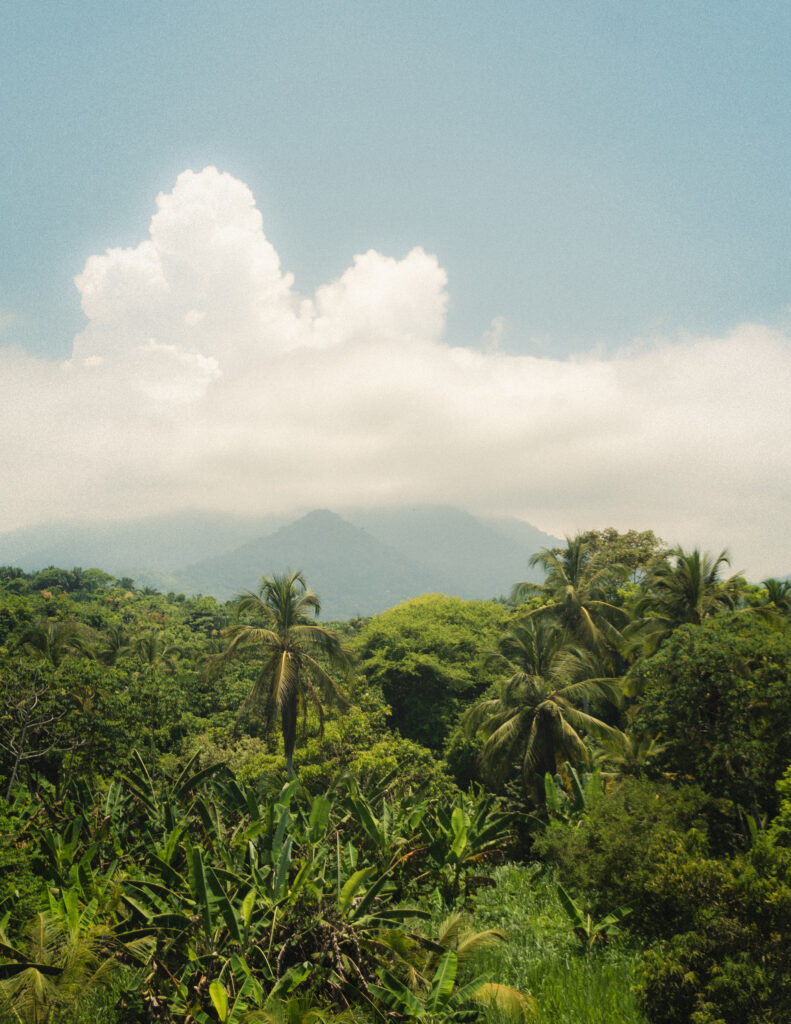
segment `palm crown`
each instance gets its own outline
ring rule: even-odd
[[[671,552],[672,561],[662,562],[648,579],[647,607],[652,609],[675,625],[679,625],[686,622],[698,625],[706,618],[717,611],[732,607],[738,595],[738,575],[723,580],[720,575],[722,566],[731,564],[728,553],[724,550],[716,557],[696,549],[689,553],[678,547]]]
[[[602,739],[619,740],[620,732],[576,705],[592,698],[614,699],[616,683],[600,679],[571,680],[587,662],[586,653],[570,643],[567,634],[535,618],[527,618],[513,624],[503,636],[492,660],[511,675],[499,688],[498,695],[471,708],[465,717],[468,728],[480,731],[485,738],[481,758],[495,774],[502,776],[515,758],[521,758],[524,783],[530,789],[536,776],[555,771],[563,761],[587,761],[589,754],[579,730],[586,730]]]
[[[600,647],[607,641],[617,641],[618,633],[615,622],[623,623],[627,617],[625,611],[606,599],[619,575],[619,566],[601,564],[582,536],[567,539],[564,549],[544,549],[530,557],[530,567],[540,565],[547,575],[543,584],[521,583],[514,587],[513,598],[519,602],[537,594],[546,597],[548,602],[527,614],[538,618],[550,618],[580,641],[593,647]]]

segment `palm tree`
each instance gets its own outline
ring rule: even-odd
[[[584,729],[599,738],[618,742],[623,734],[586,710],[581,710],[575,705],[593,700],[617,701],[617,684],[615,680],[578,678],[587,662],[586,652],[569,642],[568,634],[535,617],[527,617],[515,623],[502,637],[491,663],[510,673],[510,677],[501,685],[497,696],[475,705],[464,714],[465,725],[486,737],[480,758],[502,779],[515,758],[521,758],[523,780],[527,790],[541,795],[534,783],[548,772],[554,774],[564,761],[589,763],[589,752],[579,732]]]
[[[687,552],[679,546],[670,552],[670,558],[659,563],[646,579],[644,595],[635,606],[636,619],[630,630],[645,655],[653,653],[661,641],[680,625],[687,624],[699,625],[706,619],[720,611],[734,608],[739,597],[741,579],[737,574],[722,580],[721,573],[722,566],[730,565],[729,553],[723,549],[717,557],[697,549]]]
[[[176,657],[182,653],[181,648],[176,645],[166,643],[161,633],[149,632],[138,637],[134,645],[135,652],[143,664],[147,673],[152,674],[161,668],[171,675],[176,669]]]
[[[309,621],[308,614],[319,615],[320,599],[306,586],[302,573],[298,571],[262,578],[257,594],[249,592],[238,600],[238,614],[253,614],[258,621],[254,624],[240,622],[221,631],[229,641],[225,651],[210,660],[210,668],[247,655],[263,658],[263,664],[241,710],[252,709],[261,714],[266,727],[270,728],[276,712],[280,712],[284,748],[289,776],[294,776],[293,757],[299,708],[313,702],[323,730],[324,713],[319,690],[326,700],[345,703],[345,698],[330,675],[312,654],[323,655],[331,667],[347,673],[350,667],[349,655],[332,632],[320,625]]]
[[[97,659],[103,664],[107,666],[115,665],[119,657],[130,649],[129,639],[123,627],[116,625],[110,625],[105,633],[101,634],[96,649]]]
[[[0,1018],[18,1024],[49,1024],[58,1012],[83,1006],[93,993],[109,988],[123,966],[119,954],[137,964],[145,964],[153,951],[153,938],[144,938],[121,943],[109,928],[96,922],[96,899],[83,909],[78,906],[74,889],[64,893],[59,902],[51,897],[49,910],[37,914],[27,925],[20,937],[21,946],[12,944],[4,928],[5,920],[0,926]]]
[[[162,724],[163,712],[163,701],[162,674],[173,675],[176,669],[176,659],[182,652],[178,646],[166,643],[161,633],[149,632],[138,637],[134,644],[134,650],[143,667],[144,690],[142,696],[142,701],[147,714],[150,736],[150,752],[152,771],[156,768],[156,730]]]
[[[514,600],[521,602],[533,596],[543,596],[548,602],[528,612],[528,616],[551,619],[578,640],[595,649],[610,645],[618,645],[619,635],[615,623],[623,624],[629,617],[624,609],[612,604],[606,598],[620,578],[625,577],[628,571],[625,567],[602,562],[591,550],[583,535],[567,539],[564,549],[543,549],[531,557],[529,563],[531,567],[540,566],[547,575],[543,584],[524,582],[515,585],[512,596]]]
[[[765,591],[764,600],[767,605],[774,605],[778,612],[784,614],[788,614],[791,610],[791,579],[787,579],[779,580],[774,578],[770,578],[762,581]]]
[[[24,646],[51,664],[57,670],[68,655],[72,654],[91,655],[87,631],[80,623],[73,621],[57,621],[50,619],[39,619],[30,625],[20,640],[20,646]]]

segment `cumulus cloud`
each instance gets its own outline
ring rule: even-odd
[[[445,336],[448,280],[436,258],[417,247],[399,260],[373,251],[358,255],[340,277],[304,298],[281,267],[249,188],[229,175],[210,168],[180,175],[172,192],[158,197],[149,236],[133,249],[112,249],[90,258],[76,281],[88,325],[75,339],[71,360],[56,365],[10,349],[0,349],[0,411],[3,433],[0,529],[73,516],[128,516],[194,507],[254,512],[425,502],[455,503],[477,512],[520,516],[556,534],[594,526],[653,528],[670,542],[732,548],[736,565],[754,575],[791,571],[788,482],[791,459],[787,405],[791,375],[791,340],[785,332],[760,325],[741,325],[725,336],[660,339],[605,356],[600,353],[560,360],[507,353],[498,345],[505,321],[495,320],[480,349],[453,346]]]

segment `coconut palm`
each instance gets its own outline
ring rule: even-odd
[[[263,664],[241,710],[250,709],[260,714],[268,728],[279,710],[288,774],[293,777],[293,757],[299,708],[311,702],[316,709],[321,727],[325,721],[321,695],[327,700],[345,703],[345,698],[329,673],[313,655],[322,655],[332,668],[347,673],[350,667],[349,655],[332,632],[307,618],[310,612],[317,616],[320,610],[319,598],[306,586],[302,573],[296,572],[262,577],[258,593],[249,592],[238,600],[238,615],[253,615],[256,623],[240,622],[224,629],[222,635],[229,639],[225,652],[210,659],[210,667],[218,667],[238,657],[250,656],[263,659]]]
[[[791,611],[791,579],[786,579],[780,580],[773,578],[762,580],[762,584],[766,591],[764,598],[766,605],[773,605],[782,614],[789,614]]]
[[[161,669],[171,675],[176,669],[176,657],[182,653],[181,648],[176,645],[167,643],[161,633],[149,632],[137,638],[134,647],[135,652],[148,673],[153,673]]]
[[[151,768],[156,770],[156,734],[163,721],[169,720],[169,716],[163,712],[167,693],[163,686],[163,675],[173,676],[177,667],[177,657],[182,653],[181,648],[173,644],[168,644],[162,633],[148,632],[138,637],[132,646],[142,666],[143,690],[141,696],[149,727]]]
[[[622,626],[629,618],[626,612],[606,599],[619,579],[626,576],[628,568],[604,562],[593,553],[581,534],[574,538],[566,538],[566,546],[562,549],[543,549],[532,556],[529,563],[531,567],[540,566],[547,575],[543,584],[526,582],[515,585],[512,596],[514,600],[521,602],[535,596],[545,597],[546,603],[526,613],[534,618],[550,619],[581,642],[595,649],[619,643],[618,626]]]
[[[731,563],[727,550],[722,550],[716,558],[710,554],[696,549],[688,553],[678,546],[671,553],[671,559],[658,565],[647,580],[647,594],[643,607],[674,626],[686,623],[700,624],[703,620],[719,611],[733,607],[738,596],[738,575],[733,575],[724,580],[720,577],[722,567]]]
[[[601,740],[621,741],[622,733],[577,705],[587,706],[589,701],[618,701],[617,680],[580,678],[587,661],[586,652],[571,643],[568,634],[535,617],[527,617],[513,624],[501,639],[498,652],[491,658],[492,664],[509,673],[509,678],[499,686],[498,695],[473,706],[464,716],[466,728],[482,733],[485,738],[480,760],[501,780],[515,759],[521,759],[523,780],[527,789],[541,796],[536,782],[548,772],[554,774],[564,761],[589,763],[589,752],[580,732],[585,730]]]
[[[22,636],[19,643],[33,653],[48,661],[53,668],[58,669],[66,657],[72,654],[91,655],[91,650],[87,630],[80,623],[73,621],[58,621],[50,619],[39,619],[31,624]]]
[[[96,649],[96,657],[103,665],[110,666],[115,665],[119,657],[130,650],[130,642],[125,630],[120,625],[110,625],[105,632],[100,635]]]
[[[661,642],[680,625],[687,624],[699,625],[706,619],[720,611],[734,608],[740,595],[741,578],[735,574],[724,580],[721,575],[722,567],[730,564],[728,552],[724,549],[716,557],[698,549],[687,552],[679,546],[671,551],[669,558],[659,563],[645,580],[644,593],[635,606],[635,619],[626,632],[628,642],[647,655],[653,654]]]
[[[668,746],[660,742],[662,735],[648,736],[642,733],[627,735],[617,744],[605,743],[601,749],[595,753],[594,760],[597,766],[603,770],[603,775],[609,779],[643,775],[650,771],[652,764]]]

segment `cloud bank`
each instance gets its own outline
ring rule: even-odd
[[[791,571],[789,522],[791,338],[777,329],[747,323],[723,337],[685,337],[638,344],[612,355],[591,354],[562,360],[510,354],[501,346],[502,323],[495,324],[478,349],[454,346],[445,336],[447,277],[436,258],[417,247],[399,260],[371,251],[357,256],[341,277],[302,297],[267,238],[253,196],[243,183],[211,167],[180,175],[172,192],[158,197],[149,237],[134,249],[113,249],[90,258],[76,281],[88,325],[74,340],[72,359],[56,365],[11,348],[0,349],[0,422],[2,426],[0,529],[75,517],[128,517],[189,507],[253,513],[382,504],[453,503],[475,512],[518,516],[556,534],[594,526],[652,528],[669,542],[732,549],[735,567],[755,576]]]

